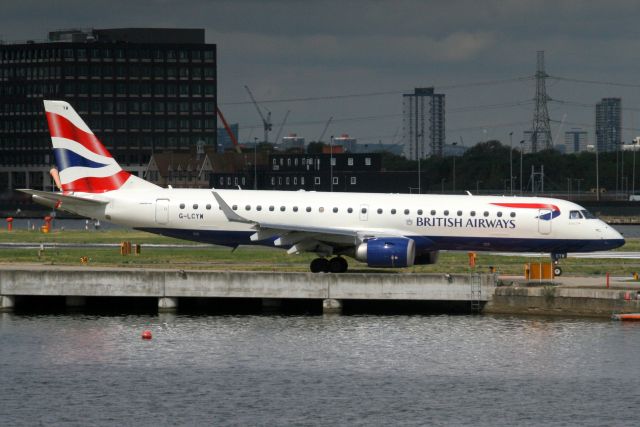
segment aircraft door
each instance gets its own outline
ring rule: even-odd
[[[157,224],[167,224],[169,220],[169,199],[157,199],[156,202],[155,220]]]
[[[552,211],[548,209],[540,209],[538,217],[538,227],[539,233],[546,235],[551,233],[552,221],[551,222],[552,215]]]
[[[361,206],[360,204],[359,217],[361,221],[367,221],[368,219],[368,212],[369,206],[366,204],[362,204]]]

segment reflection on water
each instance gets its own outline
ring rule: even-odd
[[[4,314],[0,318],[0,373],[4,383],[0,390],[0,423],[4,425],[49,423],[168,424],[351,424],[372,425],[407,424],[503,425],[526,424],[591,425],[635,425],[639,397],[637,356],[640,351],[640,325],[588,320],[473,316],[117,316],[24,316]],[[140,332],[151,328],[154,338],[150,341],[140,340]]]

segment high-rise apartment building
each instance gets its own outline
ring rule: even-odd
[[[124,29],[69,30],[50,32],[47,41],[0,45],[0,190],[23,187],[50,188],[51,182],[48,172],[53,160],[48,130],[42,103],[42,99],[60,99],[71,103],[103,143],[127,170],[140,174],[146,166],[152,153],[157,149],[186,150],[200,142],[215,147],[217,126],[216,111],[217,87],[216,44],[205,44],[204,29]]]
[[[403,113],[404,149],[405,156],[412,160],[422,159],[431,156],[442,156],[445,142],[445,94],[434,94],[434,87],[428,88],[416,88],[413,94],[403,94]]]
[[[622,129],[622,119],[621,98],[604,98],[597,103],[595,111],[596,115],[596,144],[599,152],[616,151],[622,142],[621,127]]]

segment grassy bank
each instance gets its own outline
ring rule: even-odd
[[[0,234],[0,242],[53,243],[119,243],[124,240],[142,244],[142,253],[138,255],[121,256],[118,248],[67,248],[45,249],[42,253],[36,249],[0,249],[0,264],[31,263],[50,265],[77,265],[84,268],[80,262],[81,257],[88,257],[90,266],[157,267],[164,268],[253,270],[308,271],[309,262],[314,256],[310,254],[287,255],[285,251],[273,248],[257,247],[241,247],[233,252],[228,248],[215,246],[172,248],[159,248],[145,247],[145,244],[156,243],[187,244],[191,243],[142,232],[122,230],[98,231],[73,230],[46,234],[30,231],[17,231],[9,233],[5,229]],[[608,272],[614,275],[629,275],[640,270],[637,260],[611,259],[567,259],[560,263],[566,275],[601,275]],[[410,272],[443,272],[457,273],[469,271],[467,253],[445,252],[440,254],[439,262],[435,265],[417,266],[406,269],[370,269],[364,264],[349,259],[350,271],[363,271],[383,273]],[[488,271],[491,265],[501,274],[522,274],[525,262],[549,261],[547,257],[509,257],[484,254],[479,252],[477,265],[480,271]],[[640,239],[630,239],[621,251],[640,251]]]

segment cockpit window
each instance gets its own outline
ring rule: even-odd
[[[569,217],[573,220],[578,219],[582,219],[583,217],[580,211],[574,210],[575,211],[570,211]]]
[[[581,210],[581,212],[586,219],[596,219],[596,216],[592,214],[592,213],[587,210]]]

